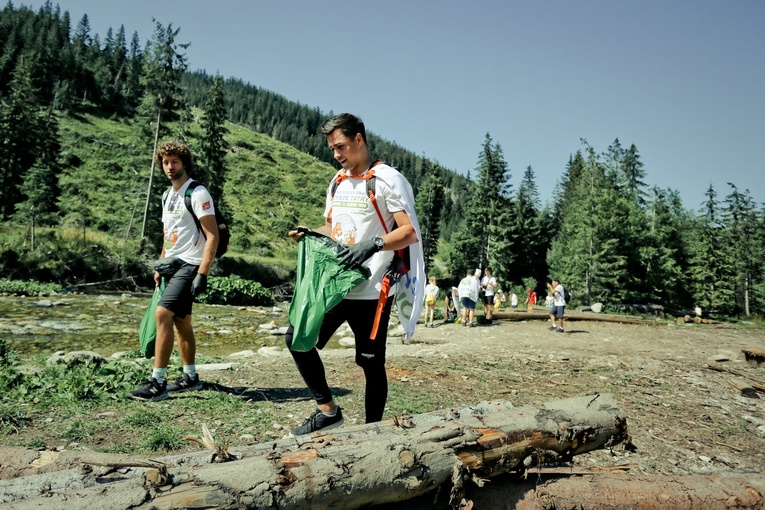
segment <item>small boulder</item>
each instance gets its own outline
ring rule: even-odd
[[[74,351],[67,353],[63,353],[63,351],[58,351],[51,356],[47,361],[48,366],[49,365],[60,363],[70,366],[88,364],[95,364],[100,365],[105,363],[109,360],[97,353],[92,351]]]

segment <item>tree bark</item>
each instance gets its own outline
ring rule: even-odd
[[[765,475],[758,473],[725,472],[717,474],[698,475],[624,474],[601,473],[583,476],[559,475],[553,478],[543,475],[540,480],[530,472],[528,481],[488,485],[485,489],[471,491],[468,495],[475,509],[488,510],[514,509],[522,510],[575,509],[579,510],[652,509],[693,510],[762,509],[765,504]]]
[[[625,418],[611,395],[587,395],[548,403],[541,406],[514,408],[506,402],[486,403],[406,417],[257,445],[234,453],[239,460],[220,464],[210,464],[210,452],[169,457],[138,463],[136,457],[98,455],[99,467],[88,464],[88,455],[81,456],[82,467],[21,477],[0,482],[0,503],[13,503],[13,508],[59,507],[112,509],[133,508],[352,508],[409,500],[450,482],[452,503],[460,501],[465,487],[471,484],[482,485],[485,479],[553,459],[562,460],[597,449],[630,443]],[[40,457],[17,469],[18,473],[35,472],[29,465]]]

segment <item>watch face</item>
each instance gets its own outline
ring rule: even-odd
[[[381,238],[377,237],[375,239],[374,237],[374,242],[378,249],[378,250],[383,248],[384,244],[384,242]]]

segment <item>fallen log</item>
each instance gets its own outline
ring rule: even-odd
[[[565,321],[586,321],[609,322],[637,325],[667,325],[666,321],[647,320],[636,317],[607,315],[600,314],[570,313],[566,312],[565,317]],[[519,321],[532,319],[549,320],[549,310],[544,314],[536,312],[532,313],[521,311],[500,311],[493,312],[493,319],[502,320]]]
[[[488,486],[483,490],[469,491],[467,497],[473,504],[473,508],[484,510],[514,509],[519,510],[575,509],[584,510],[611,510],[619,508],[661,509],[683,510],[762,509],[765,504],[765,475],[760,473],[723,472],[714,474],[680,475],[645,474],[641,473],[620,474],[602,473],[583,476],[558,475],[553,478],[544,475],[539,479],[530,473],[528,482],[514,481]]]
[[[760,379],[744,373],[740,371],[723,366],[708,365],[704,365],[704,369],[705,368],[719,372],[724,372],[729,373],[735,375],[739,377],[748,379],[749,383],[748,385],[760,392],[765,393],[765,380]]]
[[[73,509],[170,508],[231,507],[242,508],[357,508],[369,505],[404,501],[426,493],[447,482],[451,483],[452,501],[459,501],[465,487],[471,484],[482,485],[485,479],[551,460],[564,461],[593,450],[629,444],[626,420],[611,395],[588,395],[548,403],[541,406],[514,408],[507,402],[486,403],[460,408],[404,417],[295,438],[287,438],[234,452],[238,460],[220,464],[195,464],[187,455],[150,460],[160,467],[135,466],[111,468],[89,466],[0,481],[0,503],[12,503],[14,508],[64,507]]]

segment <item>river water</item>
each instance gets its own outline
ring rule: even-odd
[[[107,357],[114,353],[138,348],[138,329],[151,296],[147,294],[77,294],[39,297],[0,296],[0,336],[15,351],[24,357],[39,354],[47,355],[57,351],[91,350]],[[193,308],[193,320],[198,353],[205,355],[225,355],[249,349],[256,350],[263,346],[284,346],[284,337],[271,335],[259,329],[259,325],[272,322],[277,326],[287,326],[288,302],[274,307],[240,307],[196,304]]]

